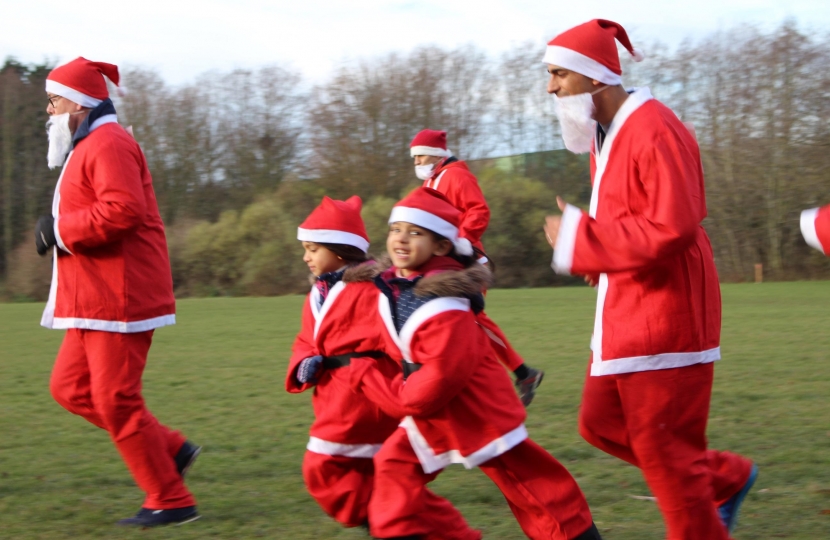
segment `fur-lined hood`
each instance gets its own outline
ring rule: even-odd
[[[344,272],[343,279],[344,283],[365,282],[373,281],[388,265],[383,269],[375,259],[371,258],[364,262],[348,266]],[[316,284],[317,278],[314,274],[309,274],[309,282],[312,286]]]
[[[428,271],[424,277],[420,279],[414,288],[414,292],[418,296],[449,297],[472,297],[480,295],[493,284],[493,274],[484,266],[476,262],[469,268],[440,270],[433,273]],[[376,264],[379,274],[384,272],[391,267],[391,261],[387,255]]]

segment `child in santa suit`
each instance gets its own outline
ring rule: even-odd
[[[482,535],[470,527],[453,505],[425,487],[448,465],[458,462],[468,468],[480,467],[500,488],[525,533],[533,539],[579,540],[600,539],[583,494],[567,470],[528,437],[523,421],[527,415],[475,317],[483,308],[482,290],[489,284],[490,272],[469,256],[458,256],[460,212],[438,191],[420,187],[393,208],[386,248],[393,264],[374,281],[383,294],[377,298],[390,356],[403,362],[404,372],[390,380],[381,363],[369,358],[354,359],[351,364],[352,387],[378,404],[387,414],[404,420],[375,456],[375,488],[369,506],[370,533],[376,538],[477,539]]]
[[[424,129],[416,135],[410,145],[410,153],[414,160],[416,176],[424,182],[423,186],[441,192],[461,214],[459,226],[459,239],[465,250],[471,246],[479,254],[478,262],[485,264],[488,260],[485,255],[481,239],[489,223],[490,211],[476,178],[469,169],[464,161],[457,160],[447,148],[446,132],[436,130]],[[521,399],[525,406],[529,405],[534,397],[536,389],[543,379],[543,371],[526,366],[522,358],[511,345],[502,331],[485,313],[479,313],[478,321],[490,339],[498,357],[516,376],[515,384]]]
[[[361,200],[355,196],[343,202],[324,197],[322,202],[299,227],[298,236],[305,250],[304,259],[315,280],[302,311],[302,328],[295,341],[285,383],[287,392],[297,393],[312,389],[315,417],[303,464],[303,474],[308,490],[325,512],[346,527],[365,525],[374,476],[373,457],[383,442],[397,428],[398,420],[387,415],[364,396],[353,393],[349,387],[349,362],[355,357],[363,355],[379,358],[382,344],[377,314],[378,292],[372,281],[377,272],[375,262],[367,262],[366,252],[369,242],[360,214]],[[391,378],[400,372],[400,365],[389,360],[377,363],[380,375]]]
[[[803,236],[808,245],[820,251],[826,255],[830,254],[830,204],[823,207],[804,210],[801,214],[800,225]]]

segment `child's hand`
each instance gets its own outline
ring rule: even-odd
[[[308,357],[301,361],[297,368],[296,379],[303,384],[315,384],[317,381],[317,376],[322,367],[323,357],[319,355]]]

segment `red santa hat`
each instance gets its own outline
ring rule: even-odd
[[[446,132],[437,130],[424,129],[415,136],[410,145],[411,156],[425,155],[429,156],[448,157],[453,154],[447,149],[446,136]]]
[[[298,228],[297,240],[310,242],[351,245],[367,253],[369,245],[369,240],[361,214],[362,200],[357,196],[353,196],[345,201],[334,200],[325,195],[320,205],[314,209],[302,224]]]
[[[549,42],[542,62],[570,70],[609,85],[620,85],[622,72],[615,40],[620,42],[631,55],[635,62],[643,61],[644,56],[641,50],[633,48],[625,30],[619,23],[601,19],[595,19],[561,33]]]
[[[390,224],[397,222],[406,222],[429,230],[452,241],[456,252],[460,255],[469,256],[473,254],[472,246],[468,239],[458,237],[461,214],[442,193],[430,188],[419,187],[394,206],[388,222]]]
[[[82,57],[78,57],[67,64],[54,68],[46,78],[46,92],[66,98],[84,107],[94,108],[110,96],[104,76],[118,86],[120,79],[117,66],[102,62],[92,62]],[[124,95],[124,91],[119,87],[118,95]]]

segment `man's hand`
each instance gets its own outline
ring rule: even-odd
[[[550,246],[555,249],[562,218],[561,216],[546,216],[546,223],[544,227],[546,238]],[[557,201],[560,211],[564,211],[566,207],[566,203],[562,198],[557,196]]]
[[[41,216],[37,222],[35,232],[35,241],[38,254],[42,256],[46,254],[50,248],[56,245],[57,243],[54,230],[54,218],[51,216]]]

